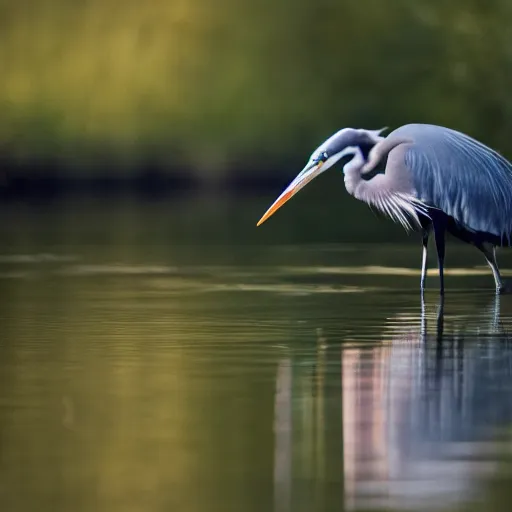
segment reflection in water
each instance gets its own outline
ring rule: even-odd
[[[465,276],[454,276],[444,311],[436,302],[419,309],[416,277],[405,270],[417,267],[417,248],[369,245],[362,247],[339,244],[327,247],[226,245],[207,248],[170,243],[162,215],[153,213],[135,231],[132,223],[124,233],[95,220],[65,224],[27,217],[28,225],[11,222],[0,225],[0,234],[11,243],[5,255],[0,255],[0,419],[0,501],[4,510],[79,511],[179,510],[185,512],[257,512],[274,508],[275,512],[319,512],[361,507],[365,501],[381,506],[423,503],[432,509],[436,497],[468,497],[475,478],[499,459],[490,428],[510,424],[510,346],[506,335],[512,302],[506,296],[496,303],[474,315],[478,294],[467,290],[488,285],[488,274],[481,277],[454,263]],[[148,231],[147,226],[163,226],[162,231]],[[472,254],[460,256],[465,265]],[[382,267],[368,266],[378,260]]]
[[[337,467],[329,464],[329,453],[337,459],[341,459],[341,451],[335,451],[337,443],[327,442],[327,425],[335,419],[328,413],[333,408],[326,404],[327,367],[326,340],[318,329],[315,361],[308,364],[294,363],[291,357],[283,358],[278,365],[276,383],[274,433],[275,437],[274,452],[274,512],[283,512],[307,510],[331,510],[333,502],[336,509],[342,507],[338,483],[341,475],[341,464]],[[327,488],[329,481],[334,482],[334,498]],[[340,431],[335,424],[337,437]],[[298,486],[293,485],[296,481],[300,482]]]
[[[277,370],[275,409],[274,511],[379,508],[410,509],[444,507],[474,498],[482,478],[496,471],[498,455],[505,450],[496,437],[500,429],[512,424],[512,343],[505,324],[500,320],[500,296],[477,314],[451,313],[444,303],[422,304],[417,314],[401,313],[387,319],[380,344],[339,342],[336,349],[322,333],[318,334],[316,353],[313,361],[289,357],[282,359]],[[342,419],[335,434],[331,436],[337,410]],[[332,440],[337,436],[343,441],[338,452]],[[334,471],[336,459],[342,459],[338,474]],[[334,367],[334,357],[338,357],[338,372]],[[339,386],[334,385],[333,378],[337,375]]]
[[[292,364],[290,358],[284,358],[279,363],[277,373],[277,385],[275,403],[275,422],[274,426],[275,438],[274,481],[274,502],[275,511],[284,512],[290,511],[292,467],[292,419],[291,396],[292,374]]]
[[[477,324],[462,316],[446,319],[442,302],[432,313],[423,303],[419,329],[411,329],[411,323],[391,322],[381,346],[363,347],[347,347],[342,350],[342,381],[345,498],[347,509],[365,506],[408,507],[448,505],[450,500],[470,499],[475,478],[497,467],[488,457],[486,441],[490,441],[490,427],[507,426],[512,420],[512,403],[510,399],[512,388],[512,343],[506,332],[499,333],[499,296],[486,314],[491,329],[482,330],[480,318]],[[430,332],[428,323],[432,316],[436,319],[434,332]]]

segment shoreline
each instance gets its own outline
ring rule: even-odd
[[[47,199],[69,196],[123,196],[160,197],[188,193],[224,193],[249,194],[265,192],[274,192],[287,184],[288,177],[281,172],[267,172],[256,175],[252,172],[241,175],[234,172],[228,172],[219,177],[207,176],[203,178],[197,173],[143,171],[127,176],[94,172],[94,176],[70,176],[59,173],[37,170],[33,172],[21,171],[6,171],[0,169],[0,200],[20,199],[25,197]]]

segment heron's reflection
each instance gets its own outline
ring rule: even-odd
[[[281,359],[278,366],[276,383],[277,385],[275,398],[274,413],[275,454],[274,461],[274,502],[276,511],[290,511],[292,468],[292,412],[291,408],[292,378],[292,364],[290,358],[286,357]]]
[[[475,480],[495,468],[496,453],[504,450],[496,441],[497,429],[512,424],[512,341],[500,316],[500,295],[476,312],[460,310],[446,300],[430,303],[422,302],[416,313],[401,312],[385,320],[381,344],[341,344],[338,351],[318,350],[314,368],[315,386],[299,389],[293,384],[294,401],[301,400],[301,417],[314,416],[317,427],[309,430],[309,441],[298,415],[291,414],[288,435],[293,431],[294,443],[276,440],[276,462],[278,449],[288,448],[287,478],[289,483],[298,478],[300,457],[295,454],[308,443],[316,448],[315,457],[309,459],[309,479],[326,481],[325,469],[329,459],[343,458],[343,504],[344,508],[375,507],[407,508],[420,506],[449,505],[450,500],[468,499],[476,488]],[[341,414],[342,451],[333,450],[332,420],[336,406]],[[276,510],[290,510],[290,500],[281,500]],[[333,371],[332,358],[337,355],[341,360],[338,373]],[[281,380],[291,375],[283,370],[290,361],[280,367]],[[323,345],[330,342],[323,337]],[[313,463],[324,458],[321,464]]]
[[[343,396],[344,463],[347,505],[384,505],[393,507],[416,506],[422,500],[433,506],[435,500],[445,505],[450,498],[468,497],[474,487],[473,479],[494,467],[493,458],[486,459],[482,442],[492,442],[495,428],[512,423],[512,343],[500,324],[500,299],[498,295],[479,315],[454,315],[447,317],[444,299],[431,309],[422,301],[419,333],[411,324],[391,319],[387,326],[382,346],[369,349],[353,348],[342,350]]]

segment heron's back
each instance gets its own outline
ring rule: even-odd
[[[488,233],[501,237],[509,244],[512,233],[512,164],[495,151],[465,134],[439,126],[423,124],[410,124],[401,127],[389,134],[388,138],[400,137],[410,139],[413,143],[405,152],[405,164],[412,175],[413,183],[419,199],[428,204],[440,209],[468,230]]]

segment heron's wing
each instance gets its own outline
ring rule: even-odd
[[[512,165],[501,155],[475,140],[461,133],[444,128],[425,125],[421,132],[415,124],[416,137],[411,133],[413,142],[404,153],[405,164],[411,173],[418,198],[425,203],[438,208],[452,217],[468,230],[491,233],[510,242],[512,231]]]

